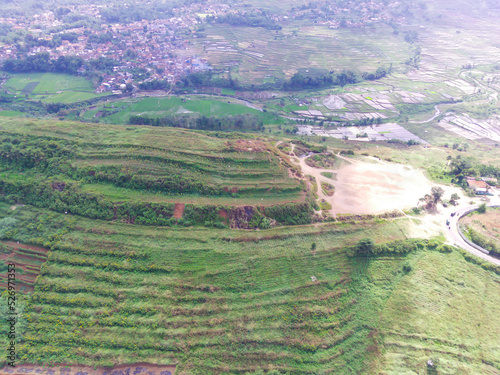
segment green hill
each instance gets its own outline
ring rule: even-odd
[[[497,341],[499,305],[498,275],[466,261],[460,252],[442,253],[428,247],[405,254],[388,254],[367,258],[349,257],[344,250],[366,236],[387,243],[405,239],[406,220],[281,228],[255,232],[205,228],[173,229],[105,222],[49,212],[25,206],[13,210],[1,203],[0,215],[18,220],[3,236],[24,243],[35,243],[52,249],[35,285],[33,295],[24,308],[18,327],[22,335],[17,348],[21,362],[45,364],[63,363],[112,366],[117,364],[142,362],[177,365],[176,374],[241,374],[275,370],[282,374],[318,374],[427,373],[427,360],[432,359],[439,374],[497,373],[500,366]],[[318,244],[312,252],[312,242]]]
[[[309,222],[310,210],[304,199],[303,186],[298,180],[289,177],[290,164],[287,157],[267,139],[236,133],[196,132],[179,129],[144,126],[117,126],[47,121],[28,121],[17,119],[4,119],[0,133],[1,191],[12,200],[49,208],[59,212],[70,212],[89,217],[110,220],[116,219],[155,225],[172,225],[175,204],[188,204],[184,216],[177,216],[193,224],[215,224],[230,220],[235,216],[234,209],[240,206],[252,206],[251,211],[261,210],[259,215],[287,224]],[[292,217],[284,218],[276,204],[300,206],[304,216],[296,220]],[[229,220],[218,214],[223,209],[229,212]]]

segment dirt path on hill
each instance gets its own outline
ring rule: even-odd
[[[173,218],[177,219],[181,219],[183,215],[185,207],[185,204],[183,203],[176,203],[174,207]]]

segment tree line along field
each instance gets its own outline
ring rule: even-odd
[[[0,135],[2,142],[0,157],[2,167],[0,189],[10,201],[28,203],[62,212],[70,212],[89,217],[107,220],[123,220],[154,225],[173,224],[174,203],[190,203],[184,210],[184,225],[229,225],[230,220],[254,220],[252,225],[258,226],[265,217],[287,224],[310,222],[311,209],[305,199],[304,186],[297,180],[289,177],[287,157],[268,140],[236,133],[205,133],[169,128],[157,128],[145,126],[110,126],[78,123],[36,121],[28,122],[18,119],[4,120]],[[237,206],[248,206],[247,198],[255,203],[269,207],[250,207],[239,214]],[[196,197],[204,198],[205,205],[197,204]],[[220,210],[229,211],[229,220]]]
[[[440,373],[495,373],[500,366],[497,345],[498,320],[490,319],[499,313],[498,275],[466,261],[460,252],[443,253],[433,250],[431,244],[406,254],[384,254],[367,258],[351,257],[346,249],[367,237],[388,245],[405,239],[406,220],[330,224],[272,229],[256,232],[207,228],[173,229],[114,223],[55,213],[27,205],[13,211],[8,204],[0,203],[0,215],[17,221],[1,234],[7,239],[49,248],[48,261],[42,266],[31,298],[21,298],[19,306],[24,310],[17,325],[21,336],[17,347],[20,363],[108,366],[142,362],[164,365],[177,365],[176,374],[258,374],[260,369],[279,374],[328,373],[345,374],[426,372],[426,361],[432,358]]]

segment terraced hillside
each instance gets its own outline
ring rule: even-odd
[[[333,373],[337,374],[402,373],[426,371],[428,359],[433,359],[440,373],[498,373],[500,362],[497,349],[498,316],[499,310],[498,275],[467,262],[459,252],[443,253],[432,249],[432,244],[406,254],[389,254],[363,258],[347,256],[346,248],[367,237],[390,244],[405,237],[407,222],[403,220],[277,228],[256,232],[205,228],[171,229],[97,221],[25,206],[12,211],[8,205],[0,202],[0,216],[19,220],[8,232],[9,240],[41,244],[51,249],[48,261],[42,268],[31,299],[19,306],[24,309],[19,322],[20,338],[17,348],[21,363],[111,366],[144,362],[161,365],[177,365],[176,374],[251,374],[263,369],[275,374]]]
[[[143,126],[110,126],[63,122],[25,121],[17,119],[10,119],[3,122],[0,134],[1,191],[13,202],[28,203],[62,212],[71,212],[90,217],[105,219],[125,219],[133,223],[137,217],[144,223],[165,225],[167,219],[172,218],[175,203],[188,203],[194,205],[208,205],[213,217],[192,217],[190,222],[224,221],[215,214],[221,207],[251,205],[269,206],[290,202],[304,202],[303,188],[299,181],[289,177],[287,157],[265,139],[238,134],[192,132],[178,129]]]

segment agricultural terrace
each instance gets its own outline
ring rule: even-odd
[[[19,119],[5,119],[0,136],[6,145],[0,154],[2,166],[0,190],[16,201],[102,219],[122,219],[132,222],[139,216],[143,223],[165,225],[172,217],[175,203],[190,203],[185,213],[186,224],[205,223],[222,225],[229,224],[218,206],[246,206],[251,204],[265,207],[296,202],[305,216],[301,218],[296,210],[279,213],[280,209],[262,208],[260,213],[281,223],[306,222],[309,211],[301,182],[288,176],[290,165],[286,156],[265,139],[234,133],[204,133],[178,129],[143,126],[122,126],[40,121],[27,122]],[[207,207],[196,207],[199,198]],[[243,216],[250,220],[253,208]]]
[[[17,220],[7,235],[9,241],[34,242],[51,249],[51,255],[42,269],[29,304],[19,303],[24,310],[18,325],[24,333],[17,347],[20,362],[48,365],[62,363],[78,366],[113,366],[142,362],[160,365],[177,365],[175,374],[194,374],[253,373],[260,369],[296,374],[329,372],[339,374],[426,372],[426,361],[432,357],[441,372],[471,374],[495,372],[500,366],[497,344],[498,320],[490,318],[499,315],[498,275],[467,261],[459,251],[439,252],[434,244],[423,241],[394,243],[405,239],[407,220],[328,224],[270,229],[256,232],[206,228],[172,229],[98,221],[26,206],[11,210],[10,204],[0,203],[0,216]],[[345,249],[368,237],[396,252],[370,257],[355,258]]]
[[[7,264],[14,264],[16,268],[17,290],[25,292],[33,291],[33,289],[36,277],[39,275],[41,266],[46,262],[48,249],[39,246],[25,245],[9,241],[0,241],[0,282],[3,287],[7,288]],[[11,225],[12,219],[6,218],[0,221],[0,226],[2,227]]]
[[[327,26],[313,26],[294,23],[277,32],[255,27],[228,27],[222,24],[205,25],[206,38],[197,38],[188,48],[191,53],[207,59],[212,66],[219,68],[231,67],[233,79],[237,79],[244,84],[261,84],[291,77],[301,69],[317,68],[340,71],[346,67],[357,72],[375,72],[378,67],[388,66],[392,63],[398,64],[409,57],[411,49],[409,45],[394,35],[390,27],[384,26],[365,30],[331,29]]]

